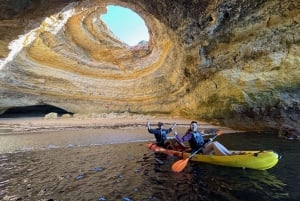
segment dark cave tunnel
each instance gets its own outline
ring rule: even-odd
[[[34,105],[36,106],[31,106],[19,107],[11,108],[6,111],[1,115],[0,114],[0,118],[5,118],[32,117],[43,117],[47,114],[53,112],[58,114],[58,116],[62,116],[64,114],[73,114],[63,109],[50,105]]]

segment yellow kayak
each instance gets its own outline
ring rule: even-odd
[[[260,170],[264,170],[269,169],[275,166],[278,162],[279,158],[278,154],[271,150],[266,150],[262,151],[231,151],[234,153],[240,153],[238,154],[234,154],[226,156],[208,155],[204,155],[200,153],[196,155],[189,160],[193,161],[207,163],[215,165],[226,166],[231,167],[246,168]],[[180,151],[167,149],[160,147],[153,143],[148,144],[148,148],[156,152],[163,153],[169,155],[176,156],[184,159],[189,157],[190,153],[184,151]]]

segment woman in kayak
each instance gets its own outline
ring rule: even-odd
[[[205,154],[210,154],[214,153],[216,155],[231,155],[231,152],[221,144],[218,142],[209,142],[211,141],[205,142],[202,135],[197,129],[198,129],[197,121],[192,121],[190,125],[190,127],[184,136],[180,137],[176,131],[175,133],[175,137],[178,142],[182,143],[186,141],[188,141],[192,150],[192,154],[193,153],[203,147],[202,151],[204,155]]]
[[[168,134],[176,127],[176,123],[174,123],[172,127],[168,129],[164,129],[163,127],[165,125],[161,122],[158,122],[158,128],[152,129],[149,122],[147,123],[148,131],[149,133],[154,134],[154,135],[156,139],[156,144],[159,146],[165,147],[165,142],[167,139],[167,134]]]

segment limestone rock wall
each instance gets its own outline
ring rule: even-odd
[[[262,1],[246,0],[242,1],[200,0],[187,1],[177,0],[85,0],[80,1],[58,0],[32,0],[14,1],[0,0],[0,58],[0,103],[2,112],[11,107],[49,104],[74,113],[127,112],[146,114],[160,114],[175,115],[211,121],[233,127],[246,129],[279,128],[283,123],[295,127],[299,126],[300,82],[299,66],[300,16],[300,2],[296,0],[274,0]],[[100,18],[101,14],[106,12],[106,6],[112,4],[128,7],[138,13],[146,22],[151,38],[147,47],[130,48],[125,44],[115,39]],[[13,52],[8,47],[9,42],[13,46],[20,44],[24,45]],[[16,38],[19,42],[11,43]]]

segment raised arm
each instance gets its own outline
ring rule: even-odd
[[[175,122],[172,127],[172,131],[176,126],[176,122]]]
[[[149,133],[154,134],[155,133],[154,129],[151,128],[150,122],[147,122],[147,128]]]
[[[178,141],[182,143],[186,141],[189,141],[192,137],[191,133],[190,132],[186,132],[186,134],[185,135],[181,137],[182,136],[178,135],[178,134],[175,130],[175,137]]]
[[[174,123],[173,126],[166,130],[166,132],[167,134],[174,130],[175,126],[176,128],[176,123]]]

